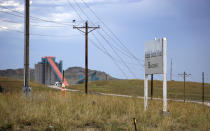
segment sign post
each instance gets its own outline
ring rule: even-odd
[[[167,49],[166,51],[167,45],[167,41],[165,37],[161,39],[157,39],[149,41],[145,44],[145,72],[144,89],[144,109],[147,110],[148,104],[148,75],[159,74],[163,74],[163,112],[166,112],[167,110],[167,67]]]
[[[167,42],[166,38],[164,38],[162,39],[163,49],[163,111],[166,112],[167,110],[167,49],[166,51],[167,46]]]
[[[146,112],[148,105],[148,76],[149,75],[145,74],[144,83],[144,109]]]

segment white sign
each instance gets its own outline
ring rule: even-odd
[[[146,42],[145,47],[145,74],[163,74],[163,44],[162,39],[155,39],[157,40],[153,40]]]
[[[144,87],[144,109],[147,110],[148,102],[148,75],[153,74],[163,74],[163,111],[166,112],[167,110],[167,73],[167,54],[166,48],[167,50],[167,42],[166,38],[161,38],[163,39],[157,39],[150,41],[145,44],[145,70]]]

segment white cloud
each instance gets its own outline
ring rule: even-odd
[[[0,26],[0,31],[3,31],[8,30],[8,27],[4,26]]]
[[[2,6],[12,6],[16,7],[20,5],[18,2],[12,0],[8,0],[6,1],[2,1],[0,4]]]
[[[24,9],[24,5],[17,1],[13,0],[2,0],[4,1],[0,1],[0,11],[6,12],[10,12],[15,11],[22,12]],[[0,27],[1,27],[0,31],[16,30],[22,30],[23,28],[23,23],[13,23],[5,21],[0,21]],[[7,15],[5,14],[4,18],[6,18],[10,20],[11,18],[14,19],[16,18],[14,18],[9,15]]]
[[[74,16],[74,14],[72,13],[52,13],[51,15],[50,13],[50,18],[53,18],[54,21],[63,22],[70,22],[71,19],[71,22]]]
[[[23,24],[19,23],[11,23],[1,22],[0,25],[0,31],[6,31],[10,30],[13,31],[11,30],[22,31],[23,29]]]
[[[112,3],[123,2],[127,1],[128,2],[132,2],[132,0],[128,1],[130,0],[107,0],[109,1],[105,0],[82,0],[84,1],[80,0],[35,0],[32,2],[35,4],[50,5],[62,5],[67,4],[68,1],[71,3],[83,3],[83,1],[87,3],[92,3],[90,4],[95,3]]]
[[[8,1],[4,1],[0,2],[0,6],[1,8],[0,9],[3,11],[11,12],[10,11],[5,9],[6,8],[2,8],[4,7],[9,8],[13,10],[22,12],[24,9],[24,5],[19,2],[12,0],[6,0]],[[3,7],[1,7],[2,5]]]

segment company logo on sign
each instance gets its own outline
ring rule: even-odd
[[[145,47],[145,73],[148,74],[162,74],[163,70],[163,47],[162,40],[160,39],[156,39],[158,40],[153,40],[146,42]]]
[[[154,52],[146,52],[145,57],[146,58],[150,58],[160,56],[162,56],[162,52],[160,51],[156,51]]]

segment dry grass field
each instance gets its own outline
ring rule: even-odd
[[[169,115],[164,115],[162,112],[162,101],[149,101],[149,106],[148,111],[144,111],[142,99],[130,98],[125,98],[112,96],[86,95],[82,93],[75,93],[67,92],[66,96],[62,96],[61,91],[57,90],[49,89],[40,84],[32,83],[33,92],[30,97],[23,96],[21,90],[22,86],[22,82],[4,78],[0,78],[0,83],[5,89],[5,93],[0,94],[0,130],[15,130],[26,131],[30,130],[35,131],[49,131],[53,130],[68,131],[84,131],[88,130],[93,131],[120,131],[125,130],[134,131],[133,120],[134,116],[137,120],[137,129],[146,131],[155,130],[159,131],[168,130],[191,130],[189,131],[198,130],[205,131],[210,130],[210,107],[205,106],[198,104],[178,102],[168,102],[168,107]]]
[[[99,92],[108,93],[119,94],[135,96],[143,96],[144,94],[144,81],[142,80],[110,80],[108,81],[102,81],[90,82],[89,85],[89,92]],[[188,100],[192,100],[201,101],[202,99],[202,87],[201,83],[195,82],[186,82],[186,99]],[[172,81],[168,81],[167,83],[168,87],[167,88],[168,98],[177,99],[183,99],[183,90],[184,92],[183,82]],[[153,93],[153,97],[160,98],[162,98],[162,81],[156,81],[155,79],[153,89],[154,89]],[[205,83],[205,101],[209,101],[210,103],[210,84]],[[82,91],[84,91],[84,84],[79,84],[81,85],[75,85],[70,88],[71,89],[78,89]],[[150,80],[149,82],[149,89],[148,92],[150,97]]]

